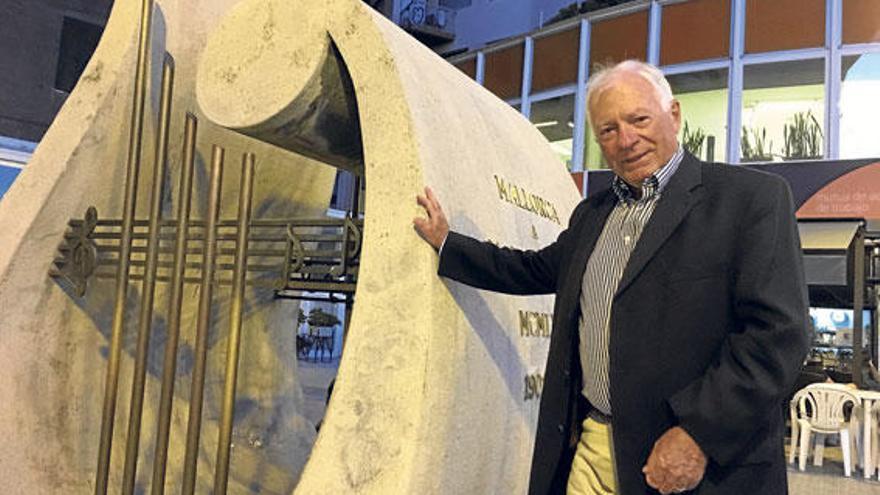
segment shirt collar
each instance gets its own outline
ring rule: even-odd
[[[658,195],[663,191],[673,175],[678,168],[683,156],[683,148],[679,146],[665,165],[657,170],[649,177],[643,180],[642,185],[642,196],[638,200],[646,200]],[[629,203],[637,201],[631,189],[621,177],[615,175],[612,182],[612,189],[620,201]]]

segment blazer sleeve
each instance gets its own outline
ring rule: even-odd
[[[710,458],[722,465],[733,463],[745,455],[756,441],[755,434],[771,414],[777,414],[780,402],[791,389],[810,345],[807,298],[802,256],[790,191],[783,179],[773,176],[753,191],[751,204],[740,218],[738,244],[733,273],[734,309],[737,329],[727,337],[714,361],[703,375],[672,396],[669,403],[681,426],[688,431]]]
[[[568,226],[553,243],[539,250],[523,250],[501,247],[489,242],[482,242],[451,230],[441,251],[438,274],[476,288],[517,295],[556,293],[563,254],[571,241],[571,229],[583,214],[587,202],[583,202],[573,213]]]

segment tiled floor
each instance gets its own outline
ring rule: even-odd
[[[314,424],[323,418],[326,407],[328,388],[336,375],[339,363],[337,358],[327,362],[316,362],[309,360],[298,360],[299,375],[304,397],[304,416]]]
[[[854,469],[851,477],[845,477],[840,447],[831,447],[825,448],[823,466],[817,467],[812,465],[812,459],[808,460],[805,472],[798,471],[797,464],[789,465],[789,495],[880,495],[880,484],[875,475],[869,480],[864,478],[862,469]]]
[[[810,470],[803,472],[789,468],[789,495],[880,495],[880,483],[875,478],[870,481],[863,478],[861,472],[856,471],[850,479],[843,476],[843,469],[841,465],[837,474],[817,472]]]
[[[789,495],[880,495],[880,483],[875,476],[870,480],[864,479],[861,469],[855,470],[850,478],[845,478],[840,447],[826,447],[822,468],[812,466],[812,459],[808,462],[806,471],[800,472],[795,465],[789,465]],[[336,374],[339,359],[335,359],[331,362],[299,361],[299,372],[305,400],[305,417],[316,423],[324,414],[328,386]]]

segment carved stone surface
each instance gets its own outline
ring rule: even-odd
[[[426,183],[437,191],[456,230],[507,245],[536,249],[557,237],[579,197],[572,181],[541,135],[522,116],[363,4],[354,0],[243,0],[210,36],[198,73],[198,99],[203,111],[217,122],[258,139],[275,142],[271,128],[295,125],[301,102],[315,99],[305,91],[324,65],[343,66],[354,88],[367,182],[363,248],[353,320],[327,416],[296,493],[309,494],[366,493],[525,493],[549,334],[546,315],[552,311],[552,297],[512,297],[474,290],[435,277],[437,256],[414,232],[410,220],[420,212],[413,199]],[[337,47],[339,64],[327,62],[327,43]],[[344,81],[325,79],[330,88],[345,87]],[[255,131],[258,122],[271,123]]]
[[[81,219],[89,206],[95,205],[101,219],[122,217],[123,191],[141,0],[116,0],[99,46],[80,79],[32,158],[0,203],[0,360],[0,437],[0,489],[3,493],[78,494],[93,493],[115,283],[111,280],[90,278],[84,299],[66,291],[48,275],[71,218]],[[226,148],[221,219],[236,218],[241,153],[252,150],[256,155],[254,211],[256,218],[321,217],[329,204],[336,168],[214,126],[199,110],[194,98],[196,66],[208,33],[236,1],[232,0],[157,0],[154,15],[152,52],[137,211],[138,219],[146,218],[150,194],[162,52],[168,50],[177,62],[164,216],[172,218],[176,207],[185,111],[195,112],[200,119],[194,185],[193,220],[204,218],[211,145],[217,143]],[[298,379],[295,340],[297,302],[274,299],[272,289],[249,290],[247,294],[229,493],[289,493],[294,487],[316,438],[315,427],[302,415],[303,399]],[[212,483],[228,329],[229,286],[215,287],[214,322],[209,339],[207,383],[197,493],[208,493]],[[193,356],[194,323],[199,291],[195,285],[187,285],[172,420],[167,490],[179,494]],[[136,487],[148,490],[152,465],[168,299],[167,284],[160,283],[156,294],[151,349],[147,363],[146,408],[144,413]],[[130,283],[111,465],[110,493],[118,493],[122,474],[141,282]]]
[[[357,0],[158,0],[154,20],[149,108],[156,114],[160,54],[167,49],[178,62],[168,185],[175,192],[185,110],[201,116],[195,197],[205,198],[207,157],[212,142],[224,145],[230,158],[252,150],[257,154],[255,217],[319,216],[329,201],[335,169],[306,156],[365,173],[367,187],[356,305],[334,393],[319,436],[301,414],[302,394],[297,381],[295,338],[296,304],[271,299],[271,292],[252,290],[247,294],[230,482],[230,493],[377,494],[420,493],[523,493],[526,489],[549,333],[552,297],[512,297],[479,291],[436,278],[437,255],[413,232],[411,220],[420,213],[414,198],[426,183],[436,189],[455,230],[509,245],[535,249],[555,239],[579,198],[575,186],[541,135],[521,115]],[[46,275],[70,219],[95,204],[102,217],[120,216],[140,0],[117,0],[99,47],[33,159],[0,203],[0,363],[0,486],[10,493],[89,493],[93,490],[113,288],[110,281],[91,282],[84,300],[66,293]],[[197,493],[208,493],[213,470],[228,311],[228,290],[217,287]],[[183,455],[197,288],[188,288],[172,426],[167,488],[177,492]],[[151,464],[167,293],[158,292],[146,398],[137,486],[147,490]],[[110,485],[119,486],[124,449],[139,283],[131,284]],[[146,212],[155,124],[155,117],[146,124],[138,217]],[[237,158],[231,158],[224,177],[222,218],[233,218],[237,196]],[[202,218],[205,204],[196,202],[192,216]],[[164,210],[171,215],[174,196]]]

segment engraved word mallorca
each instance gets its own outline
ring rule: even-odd
[[[552,319],[550,314],[537,312],[519,310],[519,324],[521,337],[534,337],[549,338],[551,333],[551,323]]]
[[[524,189],[506,181],[501,177],[494,175],[500,199],[561,225],[557,212],[552,203],[534,194],[528,192]]]

